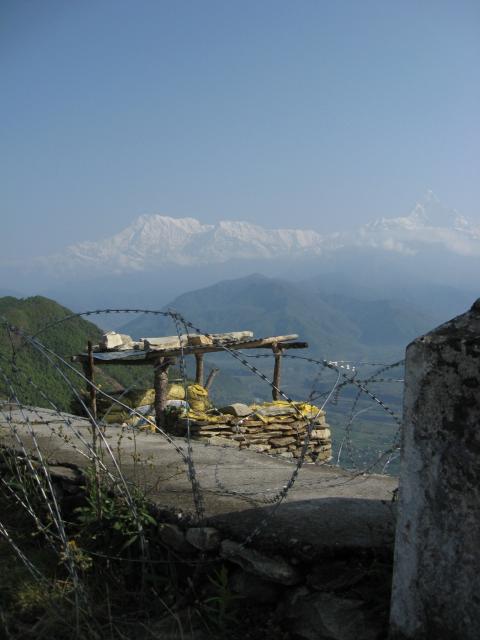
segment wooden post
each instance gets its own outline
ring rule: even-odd
[[[207,380],[205,384],[205,388],[208,392],[209,391],[211,386],[212,385],[215,378],[219,372],[219,368],[213,368],[209,373]]]
[[[86,375],[88,379],[91,384],[89,384],[90,406],[91,414],[96,422],[97,416],[97,409],[96,394],[96,390],[94,386],[94,366],[93,351],[92,342],[88,340],[88,361],[86,369]]]
[[[272,347],[275,359],[274,365],[273,382],[274,386],[272,389],[272,397],[274,401],[280,400],[281,396],[279,392],[281,381],[281,371],[282,355],[283,349],[275,343]]]
[[[168,370],[172,360],[169,358],[160,357],[154,364],[154,368],[155,412],[156,426],[163,429],[165,425],[165,409],[167,400],[168,388]]]
[[[204,377],[204,363],[203,354],[201,353],[197,353],[195,354],[196,364],[196,384],[202,385],[203,387]]]

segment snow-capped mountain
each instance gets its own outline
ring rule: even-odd
[[[352,244],[359,246],[368,246],[413,255],[421,251],[423,245],[438,245],[455,254],[480,256],[480,229],[473,226],[461,215],[456,210],[445,207],[438,199],[432,191],[428,191],[423,199],[416,205],[409,215],[395,218],[381,218],[362,227],[350,239]]]
[[[204,224],[194,218],[175,218],[159,215],[142,215],[128,227],[106,239],[75,244],[58,254],[39,259],[42,265],[55,271],[77,273],[115,274],[148,271],[164,265],[177,265],[192,266],[224,263],[230,260],[281,260],[318,257],[325,258],[342,249],[364,248],[414,256],[432,245],[445,251],[465,256],[480,256],[480,228],[475,228],[459,213],[443,206],[430,190],[407,216],[392,218],[381,218],[350,232],[322,235],[312,230],[286,229],[268,229],[248,222],[234,221],[222,221],[214,225]]]

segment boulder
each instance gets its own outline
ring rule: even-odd
[[[252,409],[248,405],[241,403],[233,403],[221,408],[220,411],[223,414],[231,415],[242,418],[252,414]]]
[[[194,527],[187,530],[186,537],[187,542],[197,549],[203,551],[212,551],[216,549],[220,546],[221,538],[219,531],[212,527]]]
[[[248,600],[254,601],[255,603],[266,604],[271,604],[277,601],[279,593],[279,587],[275,584],[249,574],[238,568],[231,577],[229,586],[233,592]]]
[[[298,583],[301,579],[299,574],[291,565],[281,558],[271,558],[264,555],[257,551],[243,547],[241,544],[230,540],[223,540],[221,547],[221,556],[230,561],[237,564],[247,572],[257,576],[267,581],[285,585],[293,585]]]
[[[377,625],[372,625],[367,619],[362,609],[363,603],[359,600],[342,598],[331,594],[323,593],[313,593],[306,595],[301,595],[293,601],[287,599],[279,606],[279,615],[296,638],[308,640],[377,640],[380,631]]]
[[[195,552],[196,549],[186,540],[184,532],[176,525],[167,523],[161,523],[158,527],[159,538],[166,546],[180,553],[190,553]]]

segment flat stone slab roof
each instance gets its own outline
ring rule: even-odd
[[[304,465],[282,504],[274,504],[279,494],[288,483],[296,467],[294,462],[263,454],[231,447],[214,445],[192,440],[191,448],[196,480],[199,484],[205,517],[211,524],[227,531],[241,541],[260,527],[255,539],[260,546],[298,547],[313,555],[332,551],[391,547],[394,541],[395,506],[391,498],[398,483],[396,478],[375,474],[357,475],[332,465]],[[170,443],[160,434],[108,425],[102,447],[104,463],[110,468],[114,467],[113,456],[128,480],[137,483],[159,507],[173,509],[186,516],[195,513],[191,482],[188,477],[188,466],[175,446],[187,453],[187,444],[183,438],[173,438]],[[15,425],[18,436],[28,450],[34,452],[32,428],[43,455],[58,462],[72,462],[84,467],[88,464],[86,441],[91,442],[90,426],[87,420],[66,414],[61,415],[72,422],[70,426],[55,412],[44,409],[12,410],[0,406],[0,442],[19,448],[10,425]]]

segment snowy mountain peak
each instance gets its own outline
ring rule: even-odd
[[[407,231],[412,231],[430,228],[455,230],[462,232],[470,232],[472,228],[467,219],[459,214],[456,210],[444,206],[432,191],[428,190],[407,216],[403,216],[392,218],[388,218],[384,217],[365,225],[364,229],[376,232],[386,230],[391,231],[395,229]]]
[[[414,221],[423,226],[447,228],[451,228],[459,230],[465,230],[470,226],[468,221],[455,210],[444,206],[432,190],[428,190],[422,199],[416,205],[410,214],[409,218]]]

